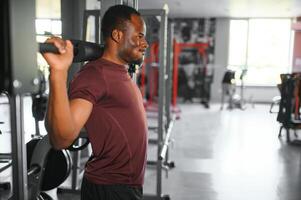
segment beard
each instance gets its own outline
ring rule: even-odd
[[[133,59],[130,63],[129,61],[129,66],[128,71],[131,77],[134,75],[132,74],[139,72],[136,70],[140,70],[142,68],[142,64],[144,60],[144,56],[138,59],[134,60]]]
[[[125,61],[130,65],[132,64],[137,65],[140,67],[142,64],[144,60],[145,55],[141,53],[140,48],[139,48],[137,46],[133,46],[126,48],[125,48],[119,51],[119,57]]]
[[[140,58],[132,61],[129,63],[133,64],[138,65],[140,68],[144,60],[144,56]]]

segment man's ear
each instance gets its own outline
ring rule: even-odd
[[[118,43],[119,43],[122,38],[123,34],[123,32],[117,29],[114,29],[112,32],[111,36],[114,41]]]

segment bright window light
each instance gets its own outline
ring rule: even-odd
[[[52,20],[51,23],[51,30],[52,34],[57,35],[61,35],[62,33],[62,25],[61,20]]]
[[[231,20],[230,25],[229,60],[228,64],[231,69],[239,72],[243,69],[248,69],[244,81],[246,85],[265,86],[273,86],[280,82],[280,74],[289,72],[291,68],[290,58],[291,48],[291,19],[246,19],[244,20]]]
[[[248,22],[247,20],[231,20],[230,25],[231,34],[230,35],[230,39],[229,52],[229,63],[234,66],[242,66],[246,65],[246,60],[247,42]]]
[[[45,34],[45,32],[51,32],[51,20],[49,19],[36,19],[36,33],[39,34]]]

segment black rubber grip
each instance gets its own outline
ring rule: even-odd
[[[95,43],[77,40],[70,40],[73,45],[74,51],[73,63],[89,61],[95,60],[101,56],[103,52],[103,46]],[[47,52],[59,54],[59,52],[57,48],[52,44],[48,43],[39,43],[39,52],[41,53],[45,53]]]
[[[40,53],[44,53],[49,52],[58,54],[59,52],[57,48],[52,44],[48,43],[39,43],[39,51]]]

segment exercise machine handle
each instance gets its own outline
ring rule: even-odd
[[[170,143],[170,138],[172,131],[172,129],[174,125],[175,120],[175,116],[173,116],[173,117],[169,124],[166,135],[162,148],[160,154],[159,158],[160,160],[164,160]]]
[[[95,60],[101,56],[103,52],[103,45],[100,45],[95,43],[78,40],[70,40],[73,45],[74,49],[74,54],[73,63],[89,61]],[[39,43],[39,51],[40,53],[44,53],[49,52],[58,54],[59,52],[58,50],[53,44],[49,43]]]

